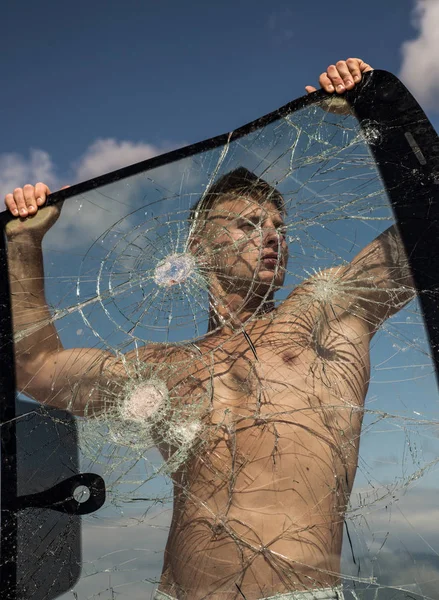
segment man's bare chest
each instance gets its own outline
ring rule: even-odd
[[[212,386],[212,396],[204,418],[206,442],[200,468],[204,475],[198,483],[203,486],[209,481],[216,491],[229,489],[232,480],[234,493],[246,492],[249,506],[253,507],[266,500],[266,493],[280,493],[292,478],[299,481],[298,470],[305,472],[307,480],[318,475],[326,481],[333,481],[334,473],[344,474],[347,469],[353,472],[362,418],[361,406],[364,396],[358,395],[349,384],[345,383],[338,368],[329,364],[323,368],[328,361],[317,354],[310,343],[305,343],[303,333],[296,336],[273,327],[265,330],[262,336],[259,331],[253,331],[251,348],[246,339],[227,342],[214,351]],[[259,495],[261,485],[264,489],[265,498]]]
[[[298,319],[293,315],[288,318],[284,316],[257,320],[245,326],[245,331],[231,331],[209,336],[198,345],[198,360],[194,353],[190,360],[172,365],[173,378],[178,381],[171,386],[179,419],[190,413],[193,418],[196,412],[204,426],[202,438],[207,447],[224,444],[227,439],[235,440],[245,454],[256,437],[262,445],[278,446],[289,439],[301,440],[305,446],[323,439],[331,441],[334,431],[343,432],[347,439],[358,435],[361,424],[362,408],[368,385],[368,351],[342,331],[316,336],[314,323],[307,314]]]
[[[301,379],[305,386],[314,388],[320,385],[327,388],[334,379],[341,385],[341,380],[352,378],[362,382],[368,376],[369,356],[368,347],[359,338],[340,328],[332,327],[327,331],[319,324],[303,316],[302,320],[294,319],[294,315],[288,319],[280,318],[256,322],[241,331],[236,332],[217,346],[213,353],[215,378],[223,381],[228,380],[231,387],[249,393],[261,386],[276,389],[280,386],[298,384]]]
[[[355,367],[344,357],[323,355],[316,349],[311,335],[302,329],[274,321],[247,328],[248,337],[239,332],[209,341],[209,346],[200,345],[206,372],[200,379],[211,382],[211,393],[206,396],[202,419],[203,425],[199,438],[203,445],[202,456],[194,456],[193,484],[201,487],[197,493],[204,494],[202,490],[214,488],[216,494],[221,490],[228,491],[233,480],[235,493],[242,489],[255,491],[262,481],[273,491],[280,492],[283,482],[292,477],[298,468],[306,471],[308,479],[325,468],[324,481],[333,480],[335,473],[353,472],[362,420],[362,405],[365,394],[366,369],[360,360],[354,359]],[[356,377],[348,374],[347,367],[362,373]],[[340,341],[339,346],[349,343]]]

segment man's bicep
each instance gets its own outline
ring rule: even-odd
[[[112,354],[103,350],[88,348],[76,348],[41,354],[30,366],[30,373],[24,374],[17,372],[17,382],[20,391],[31,396],[41,403],[59,408],[66,409],[79,416],[96,414],[100,411],[106,385],[110,384],[112,378],[119,378],[123,376],[123,370],[120,364]]]
[[[318,323],[318,329],[324,331],[328,330],[342,332],[350,338],[354,337],[374,334],[385,319],[395,312],[395,286],[391,287],[390,277],[385,266],[378,266],[377,262],[372,263],[365,260],[323,270],[303,283],[294,295],[301,301],[301,314],[308,313],[313,316],[311,329],[314,331]],[[404,302],[399,293],[400,302]]]
[[[416,288],[411,273],[410,266],[403,243],[395,226],[393,226],[381,234],[361,251],[346,268],[344,278],[347,283],[351,282],[352,292],[356,294],[354,304],[362,315],[367,318],[371,327],[375,331],[388,318],[403,308],[416,295]]]

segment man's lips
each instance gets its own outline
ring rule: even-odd
[[[280,263],[279,256],[277,253],[270,253],[263,256],[262,257],[262,261],[264,265],[269,266],[275,266]]]

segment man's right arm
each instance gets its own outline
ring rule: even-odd
[[[50,191],[44,184],[15,189],[13,194],[7,194],[5,204],[13,215],[23,215],[24,219],[17,218],[9,222],[6,229],[8,240],[8,258],[10,278],[13,325],[15,344],[15,359],[17,388],[42,403],[69,410],[76,415],[93,416],[101,411],[107,398],[112,395],[110,388],[119,385],[127,376],[124,367],[111,353],[92,348],[78,349],[63,349],[45,298],[43,260],[41,245],[44,234],[57,220],[60,210],[59,206],[52,206],[39,210]]]

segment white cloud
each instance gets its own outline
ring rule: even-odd
[[[403,59],[399,77],[409,88],[418,101],[426,108],[439,109],[439,103],[435,97],[439,92],[439,62],[437,58],[439,54],[439,0],[415,0],[415,5],[413,13],[413,25],[418,31],[418,35],[415,39],[404,42],[401,48]]]
[[[118,141],[109,137],[108,139],[98,139],[91,145],[80,159],[74,164],[76,182],[83,181],[150,158],[162,153],[168,149],[158,147],[151,144],[143,143],[135,143],[128,141]]]
[[[141,142],[119,141],[111,138],[95,140],[86,150],[82,156],[72,163],[69,174],[65,174],[61,177],[49,153],[41,149],[31,149],[28,157],[14,153],[5,153],[0,155],[0,194],[2,198],[16,187],[21,187],[28,183],[34,184],[38,181],[43,181],[54,191],[67,184],[72,185],[112,171],[153,157],[175,148],[177,144],[167,144],[161,147],[151,144]]]
[[[0,195],[1,199],[16,187],[22,187],[28,183],[35,184],[38,180],[46,183],[52,191],[58,190],[62,185],[78,183],[115,170],[153,157],[175,148],[177,144],[167,143],[161,147],[143,142],[119,141],[111,138],[95,140],[79,158],[72,163],[69,174],[65,173],[61,176],[48,152],[40,149],[32,149],[28,157],[13,153],[0,154]],[[63,207],[63,217],[49,234],[51,248],[65,250],[86,242],[90,245],[101,234],[131,212],[137,199],[137,189],[141,183],[141,179],[134,179],[127,185],[112,186],[110,194],[106,194],[106,187],[73,198]],[[179,185],[182,176],[173,168],[169,167],[160,171],[160,177],[173,176]],[[130,228],[129,218],[119,225],[119,230],[126,230]],[[84,201],[93,203],[92,207],[81,211],[81,207]],[[0,210],[4,209],[4,203],[0,203]]]
[[[428,598],[438,598],[437,593],[439,578],[437,555],[439,536],[439,521],[437,517],[437,489],[415,488],[395,503],[391,516],[384,510],[371,513],[364,507],[361,531],[350,529],[355,543],[355,534],[360,535],[362,548],[355,551],[356,558],[360,560],[362,573],[358,574],[358,565],[352,565],[348,543],[345,539],[344,549],[345,559],[342,570],[346,580],[376,576],[377,586],[371,586],[370,594],[373,598],[373,589],[382,588],[378,598],[385,597],[385,588],[393,589],[393,596],[400,597],[395,591],[401,588],[417,593],[421,590]],[[86,598],[110,589],[109,582],[113,585],[115,590],[124,590],[131,600],[148,599],[154,586],[145,582],[148,578],[155,580],[159,579],[171,515],[170,504],[163,508],[159,506],[152,507],[145,516],[146,504],[140,503],[136,513],[124,517],[104,518],[98,513],[84,522],[83,537],[83,550],[84,572],[82,579],[75,589],[80,597]],[[392,533],[383,548],[380,537],[378,530],[385,534],[390,529]],[[433,546],[433,551],[418,537],[428,533]],[[63,600],[70,600],[71,596],[63,596]],[[97,575],[84,576],[95,572]]]
[[[41,180],[47,183],[51,187],[56,188],[58,181],[55,172],[55,166],[50,156],[46,151],[39,149],[31,149],[27,158],[19,154],[11,153],[5,153],[0,155],[0,193],[3,198],[7,193],[12,192],[15,187],[24,185],[28,183],[35,183]]]
[[[146,516],[139,513],[138,518],[101,519],[99,512],[90,519],[84,518],[82,530],[82,577],[74,588],[79,598],[111,597],[111,591],[122,593],[122,597],[128,597],[132,600],[145,600],[152,597],[153,589],[157,587],[153,582],[159,580],[161,574],[164,552],[170,524],[172,510],[169,505],[167,508],[151,507]],[[72,600],[71,591],[68,594],[61,596],[60,600]],[[141,503],[144,510],[147,504]]]
[[[111,242],[107,240],[110,245],[117,242],[118,236],[133,230],[149,219],[151,215],[169,211],[178,219],[185,219],[185,212],[200,194],[208,172],[190,157],[150,170],[147,177],[142,173],[71,197],[63,206],[61,218],[45,237],[46,248],[68,254],[72,249],[89,248],[111,230]],[[0,195],[4,196],[8,192],[27,183],[46,182],[54,192],[67,183],[72,185],[142,161],[184,145],[167,142],[162,147],[142,142],[119,141],[110,138],[95,140],[79,158],[70,165],[70,175],[60,174],[49,154],[42,150],[32,150],[29,157],[16,154],[0,154]],[[5,206],[0,203],[0,211]]]
[[[366,545],[371,555],[380,550],[384,539],[385,543],[384,549],[395,551],[407,548],[414,552],[423,553],[437,552],[439,547],[439,511],[437,499],[438,492],[436,488],[424,488],[412,486],[405,491],[401,490],[391,493],[386,493],[386,487],[373,492],[381,495],[381,499],[368,505],[359,503],[360,496],[364,500],[367,496],[367,490],[355,490],[351,497],[352,518],[348,518],[348,524],[351,528],[351,535],[355,530],[357,553],[364,554]]]

